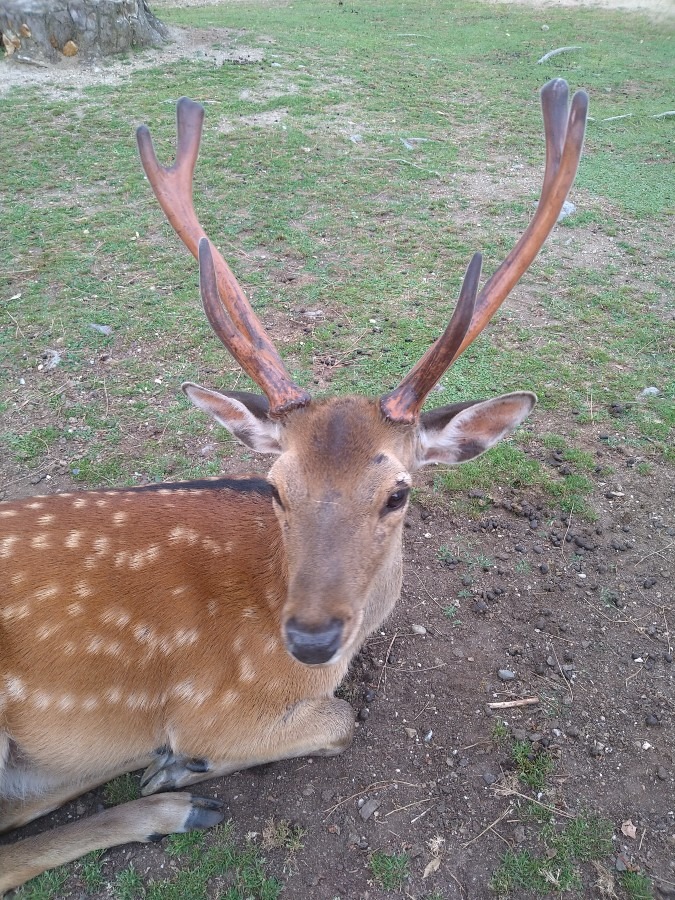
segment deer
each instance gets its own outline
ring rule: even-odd
[[[567,82],[556,78],[540,90],[546,141],[545,173],[538,207],[522,236],[480,291],[481,254],[471,258],[449,325],[392,391],[376,399],[357,395],[313,399],[292,381],[275,347],[223,257],[204,233],[193,207],[192,188],[204,118],[203,107],[184,97],[177,103],[177,152],[171,168],[159,165],[147,127],[136,131],[142,166],[168,221],[199,263],[201,301],[214,333],[263,393],[211,390],[190,382],[181,385],[188,398],[251,450],[276,456],[266,478],[251,475],[57,494],[0,503],[0,832],[17,829],[121,774],[143,769],[140,798],[34,836],[0,846],[0,895],[53,867],[95,850],[215,825],[223,819],[223,802],[191,793],[198,782],[278,760],[339,754],[351,744],[355,719],[351,705],[333,695],[364,641],[391,613],[401,593],[403,524],[415,472],[431,464],[455,465],[480,455],[516,429],[533,409],[537,397],[529,390],[423,410],[424,401],[443,374],[484,328],[535,257],[555,223],[576,174],[582,147],[589,98],[580,90],[569,103]]]

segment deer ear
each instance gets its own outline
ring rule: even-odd
[[[281,426],[268,417],[269,404],[265,397],[245,392],[230,392],[223,394],[209,390],[190,382],[184,382],[182,386],[183,391],[194,405],[208,414],[245,445],[258,452],[277,454],[281,453],[280,436]]]
[[[491,400],[445,406],[422,414],[418,431],[419,437],[416,464],[417,468],[433,463],[456,464],[475,458],[492,447],[509,434],[525,419],[536,403],[536,395],[529,392],[515,392]]]

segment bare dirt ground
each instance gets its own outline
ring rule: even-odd
[[[559,825],[581,813],[602,815],[615,825],[614,853],[603,861],[604,870],[583,866],[583,897],[611,896],[612,883],[622,871],[638,869],[653,877],[657,897],[675,897],[675,644],[673,474],[656,453],[635,456],[619,409],[610,426],[576,425],[575,445],[597,459],[591,503],[599,517],[592,525],[574,514],[564,515],[547,499],[530,490],[495,490],[458,497],[473,512],[470,516],[438,499],[431,477],[420,479],[421,495],[409,513],[404,545],[405,577],[402,600],[392,621],[364,647],[343,690],[359,717],[354,745],[339,758],[282,762],[207,783],[202,792],[222,798],[239,834],[259,843],[268,820],[297,822],[304,829],[303,848],[292,854],[280,849],[265,850],[270,869],[286,883],[284,896],[298,900],[379,900],[389,895],[374,882],[368,864],[371,851],[406,852],[411,860],[404,895],[421,899],[436,890],[441,897],[477,900],[490,896],[489,880],[506,848],[542,851],[538,827],[523,815],[510,754],[495,737],[495,725],[503,722],[514,737],[531,742],[533,753],[550,752],[556,766],[538,800],[554,811]],[[8,459],[0,460],[0,498],[5,499],[72,488],[57,451],[35,473]],[[123,847],[104,854],[103,871],[108,879],[131,863],[142,876],[166,877],[178,864],[157,845]],[[58,91],[62,78],[84,83],[81,68],[53,70],[14,66],[1,84],[43,84],[46,91]],[[531,455],[562,474],[566,463],[537,440],[538,432],[568,433],[571,423],[533,415]],[[142,65],[181,56],[207,44],[203,33],[174,30],[174,45],[144,54]],[[92,792],[39,824],[39,830],[71,817],[91,814],[101,806],[101,792]],[[130,66],[116,62],[88,70],[89,83],[127,77]],[[647,0],[596,3],[660,13],[673,5]],[[495,711],[488,703],[536,697],[534,705]],[[643,462],[651,465],[650,475],[640,474]],[[108,889],[89,896],[111,897]]]

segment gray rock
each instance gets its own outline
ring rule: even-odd
[[[381,805],[381,801],[372,797],[364,803],[359,810],[360,817],[365,821],[369,819],[379,807]]]
[[[498,677],[503,681],[511,681],[516,679],[516,674],[510,670],[506,669],[500,669],[498,672]]]

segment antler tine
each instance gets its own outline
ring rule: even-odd
[[[405,377],[395,390],[381,399],[380,403],[383,414],[392,421],[408,424],[413,424],[417,419],[426,397],[453,359],[472,321],[482,264],[482,254],[475,253],[465,273],[458,302],[450,322],[442,336],[433,344]]]
[[[193,175],[198,155],[205,109],[201,105],[185,97],[177,103],[177,149],[175,164],[167,169],[158,163],[148,128],[141,125],[137,130],[137,141],[142,164],[154,192],[169,222],[191,253],[201,261],[200,243],[206,239],[215,289],[209,293],[208,305],[202,291],[205,309],[215,333],[242,367],[264,391],[270,402],[270,415],[278,417],[309,402],[309,395],[293,383],[279,355],[222,255],[211,245],[195,213],[192,196]]]
[[[482,331],[523,274],[535,258],[556,222],[575,177],[581,154],[585,129],[589,95],[582,91],[574,94],[568,116],[567,111],[567,83],[561,79],[555,79],[542,87],[541,98],[546,134],[546,164],[542,190],[536,211],[526,230],[496,271],[487,281],[478,296],[473,319],[461,344],[452,361],[456,360]]]

